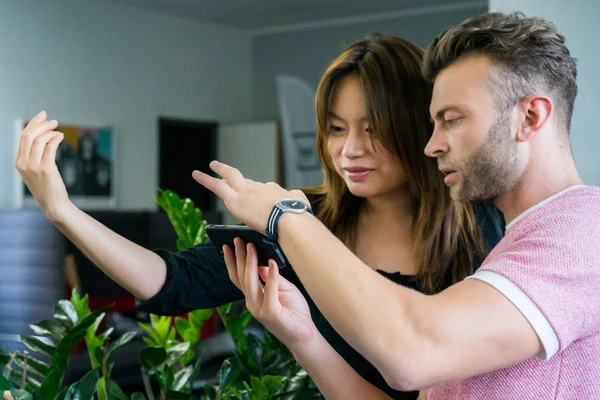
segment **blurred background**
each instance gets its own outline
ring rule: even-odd
[[[13,165],[19,134],[26,122],[41,110],[47,110],[50,119],[57,119],[67,137],[59,153],[59,168],[77,204],[116,231],[146,247],[175,249],[175,235],[153,197],[159,187],[193,199],[210,223],[232,223],[236,220],[190,178],[192,169],[207,170],[207,163],[215,158],[234,165],[252,179],[278,182],[290,188],[320,183],[321,174],[314,148],[314,91],[326,66],[345,46],[372,31],[403,37],[425,48],[438,32],[468,17],[489,11],[522,11],[527,15],[544,17],[554,22],[566,37],[573,55],[578,59],[578,94],[572,126],[572,147],[582,177],[587,184],[600,185],[600,138],[597,117],[600,100],[600,52],[598,48],[600,0],[485,0],[481,1],[415,0],[0,0],[0,346],[10,349],[18,333],[26,333],[29,324],[50,314],[55,301],[66,296],[73,285],[92,295],[95,307],[117,301],[117,312],[136,313],[133,298],[111,282],[72,247],[40,215]],[[217,325],[207,335],[218,333]]]

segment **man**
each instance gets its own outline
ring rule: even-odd
[[[506,237],[498,244],[475,275],[434,296],[426,296],[392,284],[363,264],[313,217],[291,203],[272,206],[283,198],[305,199],[296,192],[288,192],[274,184],[262,184],[246,180],[238,170],[216,162],[210,166],[225,179],[220,180],[195,172],[193,177],[224,200],[227,207],[245,223],[278,239],[290,262],[321,311],[342,336],[376,366],[391,385],[401,390],[431,388],[428,399],[543,399],[600,398],[600,188],[582,185],[569,146],[570,124],[576,92],[576,65],[565,44],[564,37],[546,20],[494,13],[471,18],[439,35],[428,49],[423,72],[435,83],[430,111],[436,127],[425,152],[436,159],[454,198],[460,202],[493,199],[508,221]]]

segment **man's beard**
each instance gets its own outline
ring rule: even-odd
[[[475,201],[481,201],[493,199],[511,190],[516,184],[520,177],[521,167],[516,143],[511,138],[510,112],[508,110],[500,114],[488,132],[483,143],[472,156],[468,158],[458,170],[460,180],[456,186],[449,189],[453,199],[460,202]]]

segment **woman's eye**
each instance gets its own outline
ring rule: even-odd
[[[329,131],[332,132],[336,133],[343,132],[343,128],[338,126],[332,125],[329,126]]]

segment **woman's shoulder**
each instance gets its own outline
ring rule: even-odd
[[[489,249],[491,249],[501,240],[504,235],[506,225],[503,213],[490,201],[483,202],[474,203],[473,208],[475,212],[477,220],[481,230],[484,241]]]

